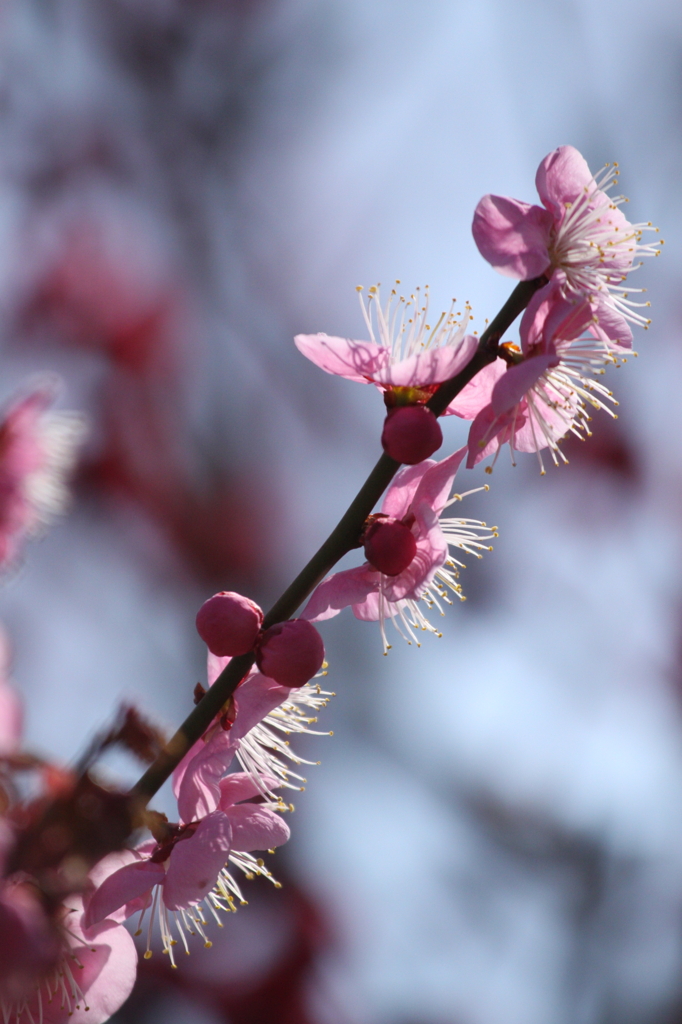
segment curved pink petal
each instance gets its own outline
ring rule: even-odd
[[[328,373],[338,375],[357,382],[367,383],[376,379],[389,360],[389,352],[387,348],[374,342],[340,338],[321,333],[312,335],[297,335],[294,340],[299,351],[319,367]]]
[[[550,264],[548,249],[552,219],[551,215],[541,207],[532,205],[506,197],[485,195],[476,207],[472,227],[473,236],[481,254],[499,272],[507,276],[522,279],[530,279],[538,276],[546,270]]]
[[[217,731],[207,743],[201,742],[201,747],[186,767],[176,792],[179,814],[182,821],[188,823],[204,817],[217,809],[220,801],[220,781],[227,771],[238,747],[238,739],[232,730],[226,731],[222,730]]]
[[[356,618],[365,621],[377,621],[381,618],[380,611],[381,598],[377,589],[367,595],[364,601],[355,604],[351,606],[351,610]],[[392,614],[386,608],[387,603],[384,599],[384,615]]]
[[[493,387],[501,375],[506,371],[507,363],[498,357],[495,361],[482,368],[479,372],[463,389],[460,393],[447,408],[444,415],[455,415],[461,418],[469,420],[473,419],[490,400]]]
[[[502,376],[493,389],[491,405],[493,414],[497,417],[509,412],[518,404],[531,388],[548,368],[558,363],[557,355],[551,354],[531,357],[512,367]]]
[[[444,345],[438,348],[426,349],[410,356],[392,365],[388,364],[374,375],[373,380],[377,383],[394,386],[413,386],[417,387],[438,384],[454,376],[469,363],[478,346],[478,339],[473,336],[465,336],[459,345]]]
[[[217,656],[208,650],[207,659],[207,677],[208,685],[212,686],[216,679],[233,659],[229,656]]]
[[[311,596],[300,617],[312,621],[321,621],[335,616],[344,608],[362,601],[378,586],[380,574],[365,564],[359,567],[337,573],[322,581]]]
[[[0,886],[0,1006],[13,1000],[20,1000],[34,989],[37,980],[57,963],[61,949],[57,933],[32,888],[26,885],[3,882]]]
[[[492,409],[492,405],[488,405],[476,416],[471,425],[467,445],[468,449],[467,468],[472,468],[482,460],[493,454],[508,437],[508,430],[513,418],[508,414],[501,416],[496,415]]]
[[[537,170],[535,184],[543,205],[559,220],[563,219],[566,202],[573,202],[584,188],[589,186],[594,179],[587,163],[578,150],[571,146],[561,146],[544,158]]]
[[[415,508],[419,503],[425,502],[434,510],[437,516],[441,513],[450,495],[450,491],[456,474],[467,450],[465,445],[448,457],[435,463],[431,463],[422,477],[414,494],[412,504]]]
[[[631,350],[633,341],[633,335],[628,323],[622,315],[607,302],[598,297],[594,313],[595,319],[588,329],[594,336],[606,343],[607,347],[625,350]]]
[[[416,464],[403,467],[398,471],[389,487],[382,503],[381,510],[385,515],[401,520],[408,513],[412,500],[423,477],[429,468],[437,464],[435,460],[428,459]]]
[[[244,736],[267,715],[286,700],[290,692],[290,688],[280,685],[272,679],[258,672],[254,672],[235,690],[236,718],[231,731],[236,740]]]
[[[220,782],[220,810],[227,812],[234,805],[262,794],[265,789],[272,790],[282,785],[282,781],[272,776],[262,775],[260,788],[258,782],[250,772],[237,772],[229,775]]]
[[[49,1003],[43,991],[42,1006],[42,1021],[46,1024],[102,1024],[110,1018],[128,998],[135,982],[137,967],[137,951],[131,936],[124,927],[107,920],[83,933],[81,925],[78,900],[72,898],[74,913],[65,921],[69,934],[69,945],[80,966],[69,960],[69,968],[85,998],[63,1005],[59,992]],[[37,995],[28,1006],[37,1022],[40,1018]]]
[[[232,848],[236,851],[249,852],[255,850],[270,850],[284,843],[290,838],[290,829],[280,815],[266,807],[247,803],[232,807],[227,812],[232,830]]]
[[[84,927],[89,928],[105,919],[110,919],[119,922],[126,919],[137,908],[128,909],[128,905],[148,895],[153,887],[163,881],[166,872],[162,865],[146,860],[139,860],[120,868],[104,880],[89,900],[84,916]]]
[[[215,884],[219,873],[226,862],[230,851],[232,834],[229,818],[221,811],[214,811],[202,820],[193,836],[180,841],[175,845],[171,854],[163,888],[163,901],[168,909],[177,910],[195,904],[205,897]]]

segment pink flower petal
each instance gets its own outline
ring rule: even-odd
[[[476,208],[472,228],[474,239],[482,255],[499,272],[507,276],[523,279],[530,279],[538,276],[546,270],[550,264],[548,249],[552,219],[551,215],[541,207],[504,197],[488,195],[481,200]]]
[[[354,340],[331,336],[321,333],[313,335],[297,335],[294,340],[299,351],[319,367],[329,373],[341,376],[354,381],[366,383],[373,381],[389,361],[389,352],[385,347],[374,342]]]
[[[147,860],[139,860],[122,867],[105,879],[89,900],[84,917],[84,927],[89,928],[105,919],[122,921],[135,912],[136,906],[129,910],[128,905],[149,894],[153,886],[162,882],[165,876],[165,870],[163,866]],[[147,900],[142,900],[142,904],[146,905]]]
[[[212,686],[216,679],[232,660],[230,656],[217,656],[208,650],[207,659],[207,677],[208,685]]]
[[[585,187],[589,186],[594,178],[587,163],[580,153],[572,146],[562,146],[550,153],[539,165],[535,181],[538,193],[544,205],[556,217],[562,220],[565,210],[565,203],[574,201]]]
[[[289,827],[280,815],[268,808],[255,804],[246,803],[231,807],[227,812],[232,830],[232,848],[236,851],[249,852],[255,850],[269,850],[285,843],[290,837]]]
[[[559,363],[556,354],[550,354],[531,357],[512,367],[502,376],[493,389],[491,405],[494,416],[501,416],[514,408],[548,368]]]
[[[82,967],[77,968],[70,962],[71,970],[85,998],[73,1007],[61,1005],[60,995],[56,995],[49,1003],[43,994],[43,1024],[102,1024],[110,1018],[128,998],[135,982],[137,967],[137,951],[131,937],[125,928],[107,920],[95,926],[84,936],[79,920],[78,901],[73,897],[71,903],[75,911],[66,921],[70,935],[69,944]],[[29,1007],[36,1021],[40,1020],[36,996]]]
[[[373,380],[378,383],[394,386],[413,386],[417,387],[442,383],[455,375],[469,363],[478,345],[478,339],[473,336],[465,336],[459,346],[445,345],[438,348],[428,349],[412,355],[392,365],[387,365],[374,375]]]
[[[381,508],[383,514],[400,520],[406,516],[418,487],[424,475],[429,468],[437,464],[435,460],[425,460],[415,465],[407,466],[400,469],[396,474],[384,498]]]
[[[177,786],[174,779],[174,788],[181,820],[186,823],[202,818],[216,810],[220,801],[219,783],[231,764],[238,745],[238,738],[232,730],[226,731],[221,729],[207,742],[199,741],[201,745],[198,751],[187,765]]]
[[[497,416],[492,409],[492,405],[487,405],[474,419],[470,428],[467,445],[468,449],[467,468],[472,468],[497,450],[507,439],[509,427],[513,418],[508,414],[501,416]],[[523,416],[519,416],[519,422],[523,422]]]
[[[378,621],[380,618],[380,595],[377,589],[368,594],[364,601],[358,603],[351,606],[351,610],[356,618],[365,621]],[[386,609],[387,602],[384,600],[384,609],[386,614],[391,614]]]
[[[177,842],[171,854],[163,889],[163,900],[168,909],[175,910],[195,904],[205,897],[215,884],[221,869],[226,863],[231,845],[231,826],[227,815],[217,810],[203,819],[192,837]]]
[[[454,478],[467,450],[466,445],[456,451],[450,456],[438,462],[431,463],[422,477],[415,491],[412,502],[413,507],[423,502],[428,503],[438,516],[442,511],[449,497]]]
[[[343,608],[364,600],[378,585],[380,574],[373,570],[366,564],[359,567],[334,574],[323,581],[312,594],[300,617],[313,621],[320,621],[336,616]]]
[[[237,689],[234,694],[237,712],[231,732],[235,740],[244,736],[267,715],[286,700],[290,692],[289,688],[281,685],[261,673],[255,672],[246,679]]]
[[[468,383],[448,407],[444,415],[455,415],[461,418],[469,420],[473,419],[490,400],[493,387],[501,375],[506,371],[507,363],[502,358],[497,358],[494,362],[487,365]]]
[[[282,781],[270,776],[262,776],[260,789],[257,780],[248,772],[237,772],[229,775],[220,782],[220,810],[227,812],[234,805],[261,794],[264,789],[272,790],[282,785]]]

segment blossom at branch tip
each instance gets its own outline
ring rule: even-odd
[[[101,1024],[112,1016],[128,998],[135,982],[138,958],[134,942],[125,928],[111,920],[105,919],[89,928],[84,925],[82,898],[74,896],[65,900],[59,924],[60,950],[55,963],[28,992],[18,999],[0,999],[0,1008],[4,1020],[17,1024]]]
[[[456,375],[471,359],[477,347],[478,339],[465,333],[471,319],[471,309],[466,303],[463,314],[455,312],[455,302],[432,323],[429,314],[429,289],[425,287],[423,299],[419,287],[406,299],[393,288],[385,307],[381,307],[379,285],[369,289],[367,304],[363,301],[362,288],[358,288],[361,307],[370,340],[352,340],[323,334],[297,335],[294,342],[303,355],[327,372],[361,383],[372,383],[385,392],[416,389],[423,395],[408,395],[408,402],[426,401],[441,383]]]
[[[523,316],[520,328],[521,350],[504,345],[506,359],[499,358],[488,373],[486,387],[479,387],[478,396],[489,398],[473,419],[468,440],[469,453],[467,465],[471,467],[491,454],[497,454],[502,444],[509,443],[513,461],[515,451],[538,453],[541,471],[545,472],[540,452],[548,448],[555,464],[566,460],[558,443],[570,431],[582,439],[590,434],[588,409],[602,409],[615,417],[610,405],[616,404],[610,391],[592,377],[603,374],[608,363],[619,365],[632,342],[628,325],[619,313],[598,301],[596,312],[590,303],[566,292],[563,275],[559,274],[533,296]]]
[[[455,475],[467,451],[466,446],[440,462],[430,460],[404,468],[397,473],[384,498],[381,513],[409,526],[415,540],[416,551],[408,566],[396,575],[385,575],[370,563],[334,574],[323,581],[314,591],[301,616],[318,622],[334,616],[349,605],[357,618],[379,622],[385,651],[390,647],[385,634],[385,623],[388,618],[409,642],[418,642],[414,629],[437,633],[420,607],[421,602],[442,612],[441,599],[449,603],[448,590],[463,599],[457,578],[462,564],[451,556],[450,548],[457,548],[480,557],[480,551],[492,549],[482,542],[496,536],[495,530],[489,531],[485,523],[466,519],[440,519],[441,513],[461,495],[448,499]]]
[[[49,411],[59,389],[53,379],[45,379],[8,405],[0,424],[0,567],[5,568],[17,558],[25,539],[39,531],[51,517],[63,511],[68,503],[67,477],[74,464],[78,446],[84,436],[84,421],[75,413]]]
[[[560,271],[565,275],[566,288],[595,302],[598,296],[631,321],[646,327],[650,321],[636,310],[647,304],[630,300],[631,289],[624,291],[623,284],[639,256],[659,255],[659,243],[642,243],[643,232],[653,230],[650,223],[630,224],[619,207],[627,201],[624,196],[612,197],[607,193],[618,181],[618,164],[607,165],[594,176],[581,154],[573,146],[563,146],[550,153],[541,163],[536,174],[536,186],[543,206],[539,206],[506,197],[487,195],[479,202],[474,215],[472,230],[479,251],[501,274],[525,280]]]

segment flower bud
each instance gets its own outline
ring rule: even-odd
[[[249,599],[235,592],[220,592],[209,599],[201,606],[196,618],[196,626],[199,634],[208,647],[210,652],[219,657],[243,655],[253,649],[263,620],[263,613],[259,606]]]
[[[366,558],[375,569],[388,576],[395,576],[402,572],[410,565],[417,551],[416,539],[407,525],[400,520],[390,517],[376,519],[368,528],[364,535],[364,549]]]
[[[300,687],[312,678],[320,669],[324,660],[324,647],[322,639],[318,631],[309,621],[302,619],[295,619],[276,624],[265,632],[259,644],[256,656],[256,661],[259,671],[284,687]]]
[[[441,446],[443,439],[442,430],[434,413],[424,405],[414,405],[394,408],[387,413],[381,440],[385,452],[398,462],[410,465],[414,465],[428,458]]]

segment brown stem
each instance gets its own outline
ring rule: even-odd
[[[263,627],[267,628],[294,615],[297,609],[338,561],[357,544],[364,522],[401,465],[384,453],[343,516],[327,539],[265,616]],[[203,734],[253,665],[256,656],[250,653],[232,659],[149,768],[132,789],[132,794],[146,802],[154,795],[188,750]],[[503,334],[527,305],[533,294],[547,283],[547,277],[543,276],[518,284],[505,304],[481,336],[477,350],[469,364],[457,375],[442,384],[426,404],[437,416],[441,415],[454,398],[479,371],[496,358],[498,344]]]

